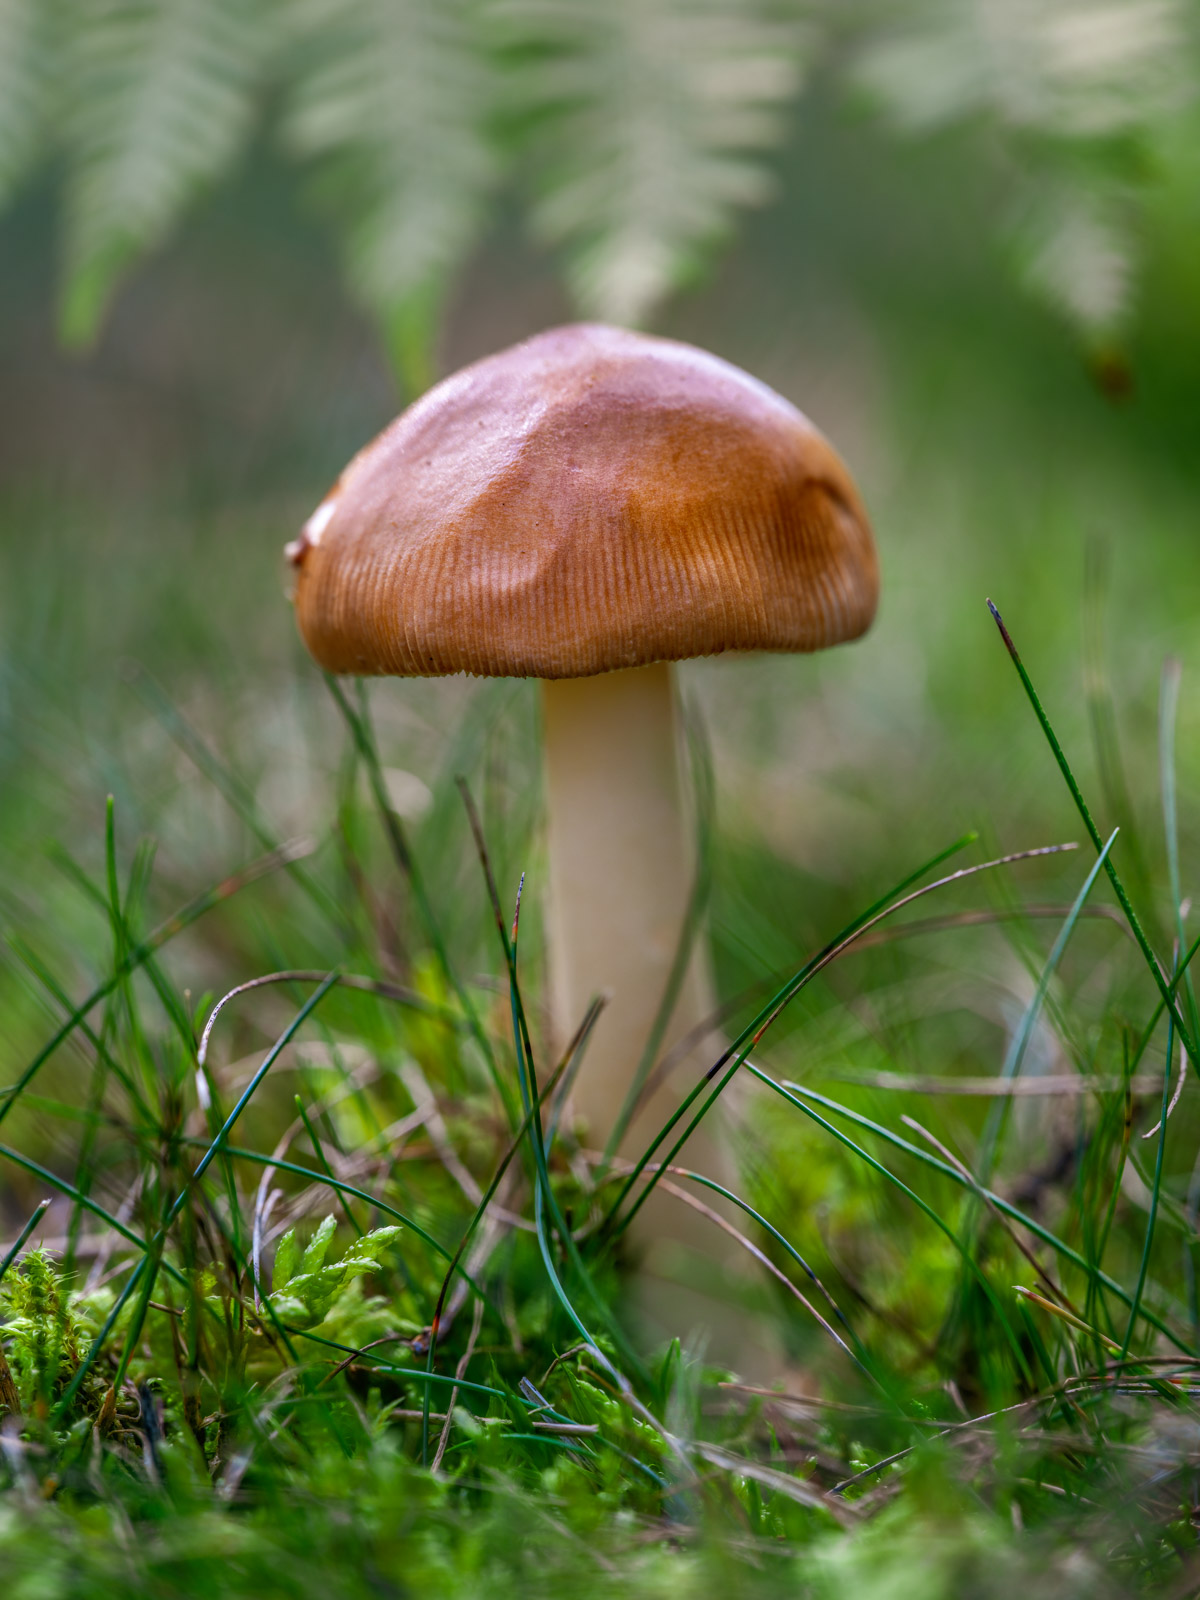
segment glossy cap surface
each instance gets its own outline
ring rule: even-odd
[[[288,552],[297,569],[295,608],[301,632],[316,661],[335,673],[413,675],[470,674],[559,678],[734,650],[811,651],[856,637],[871,624],[879,589],[876,556],[867,518],[848,472],[828,442],[794,406],[739,369],[689,345],[595,324],[554,329],[464,369],[428,391],[353,460]]]

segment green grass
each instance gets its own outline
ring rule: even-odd
[[[1197,1579],[1195,1184],[1185,1159],[1195,1133],[1188,1091],[1148,1144],[1197,1030],[1181,884],[1173,749],[1177,677],[1168,669],[1159,737],[1170,899],[1135,908],[1111,838],[1103,839],[1032,682],[1017,656],[1011,689],[1043,727],[1046,782],[1065,782],[1081,841],[1035,839],[989,863],[970,835],[919,861],[823,929],[818,950],[730,988],[729,1051],[635,1173],[612,1172],[597,1188],[554,1098],[573,1063],[542,1060],[537,1025],[538,942],[509,938],[505,906],[530,826],[489,792],[470,817],[449,789],[419,830],[434,871],[393,809],[366,698],[334,688],[342,717],[335,785],[306,842],[288,847],[242,774],[145,678],[141,703],[234,816],[245,850],[212,886],[170,905],[148,839],[128,840],[112,801],[97,850],[50,856],[72,900],[67,946],[54,938],[60,900],[14,908],[4,973],[9,1081],[0,1101],[5,1190],[30,1216],[2,1263],[5,1364],[0,1553],[6,1595],[304,1595],[592,1593],[875,1595],[1184,1594]],[[739,1214],[761,1270],[742,1315],[771,1319],[788,1356],[787,1389],[755,1393],[683,1342],[648,1350],[625,1312],[620,1234],[648,1186],[712,1190],[666,1168],[686,1127],[736,1075],[756,1081]],[[445,862],[472,858],[472,824],[484,858],[445,921]],[[701,1256],[679,1261],[681,1279],[721,1292]],[[1172,929],[1174,958],[1151,942]]]
[[[739,1225],[757,1250],[741,1311],[770,1319],[787,1354],[788,1401],[728,1386],[680,1327],[680,1351],[643,1346],[597,1229],[628,1174],[591,1196],[540,1045],[542,851],[534,686],[460,681],[375,684],[358,738],[295,639],[278,550],[393,404],[385,372],[266,153],[134,290],[92,363],[69,374],[49,347],[52,244],[38,197],[6,225],[4,482],[0,494],[0,1068],[0,1118],[0,1297],[17,1422],[0,1423],[0,1593],[16,1596],[718,1594],[894,1597],[1188,1595],[1200,1584],[1196,1547],[1197,1099],[1190,1077],[1161,1135],[1153,1131],[1180,1078],[1179,1032],[1198,1033],[1188,978],[1163,1005],[1196,930],[1186,906],[1200,837],[1195,295],[1193,203],[1181,195],[1148,259],[1146,317],[1128,337],[1136,391],[1120,408],[1091,391],[1069,340],[998,290],[981,248],[989,203],[949,145],[906,155],[816,111],[798,129],[784,203],[752,220],[713,287],[672,309],[667,330],[727,354],[793,396],[845,448],[873,513],[885,581],[879,622],[858,646],[812,658],[732,658],[686,665],[684,690],[711,738],[714,791],[708,933],[728,1039],[751,1038],[789,987],[796,992],[747,1057]],[[544,267],[506,235],[490,241],[451,320],[450,366],[559,316]],[[983,603],[990,592],[1003,610],[1095,823],[1090,832]],[[523,871],[517,997],[456,778],[468,779],[507,926]],[[980,837],[905,889],[923,898],[894,910],[898,886],[969,831]],[[1107,874],[1111,865],[1158,960],[1156,979]],[[1078,847],[956,877],[986,861],[1071,841]],[[296,1026],[229,1129],[221,1131],[273,1047]],[[707,1204],[713,1193],[676,1174],[660,1180]]]

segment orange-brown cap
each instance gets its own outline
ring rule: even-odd
[[[466,368],[434,387],[356,456],[288,552],[298,570],[294,602],[301,632],[316,661],[333,673],[569,677],[732,650],[811,651],[856,637],[869,626],[877,603],[878,569],[868,521],[848,471],[826,440],[796,408],[744,372],[692,346],[598,325],[575,325],[552,330]]]

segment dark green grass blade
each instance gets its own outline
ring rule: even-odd
[[[511,1403],[517,1398],[508,1391],[462,1378],[438,1374],[429,1374],[422,1368],[389,1361],[374,1350],[348,1346],[326,1338],[312,1331],[288,1327],[289,1333],[308,1342],[333,1350],[354,1359],[369,1359],[373,1364],[417,1382],[452,1388],[456,1386],[464,1390],[485,1395]]]
[[[1160,694],[1159,717],[1160,779],[1164,832],[1176,936],[1175,963],[1171,989],[1177,994],[1182,975],[1185,1004],[1194,1035],[1200,1037],[1195,996],[1189,966],[1179,971],[1179,960],[1185,946],[1182,906],[1182,887],[1179,855],[1175,755],[1175,735],[1182,664],[1170,657],[1163,666]],[[1153,1183],[1136,1287],[1121,1347],[1120,1359],[1124,1359],[1129,1352],[1145,1287],[1161,1197],[1167,1126],[1171,1106],[1170,1089],[1174,1047],[1174,1018],[1169,1016],[1160,1114]]]
[[[1049,1384],[1053,1386],[1057,1381],[1058,1373],[1040,1332],[1023,1297],[1017,1296],[1016,1313]]]
[[[906,1140],[880,1124],[803,1085],[778,1081],[751,1063],[747,1063],[747,1070],[761,1083],[801,1110],[806,1109],[795,1101],[794,1096],[801,1095],[880,1138],[961,1187],[975,1191],[974,1180],[957,1171],[953,1166]],[[1113,1279],[1092,1264],[1049,1229],[992,1190],[984,1190],[985,1198],[1008,1217],[1027,1229],[1058,1254],[1128,1306],[1132,1304],[1132,1296]],[[1139,1312],[1140,1318],[1169,1340],[1182,1353],[1191,1356],[1195,1353],[1169,1326],[1143,1305]]]
[[[544,1445],[548,1444],[585,1459],[590,1459],[593,1454],[577,1442],[559,1437],[549,1433],[531,1433],[511,1432],[504,1435],[506,1442],[530,1442]],[[453,1449],[462,1448],[461,1444]]]
[[[143,1254],[83,1360],[58,1401],[56,1416],[65,1416],[71,1402],[98,1358],[120,1314],[139,1282],[145,1279],[139,1310],[119,1368],[118,1377],[122,1377],[142,1326],[166,1237],[195,1187],[226,1144],[228,1135],[279,1055],[332,986],[335,974],[331,974],[292,1019],[262,1062],[213,1140],[209,1143],[188,1184],[179,1192],[152,1239],[145,1244]]]
[[[684,1178],[720,1196],[745,1214],[774,1239],[787,1254],[800,1268],[812,1285],[822,1294],[835,1316],[846,1330],[849,1342],[811,1305],[805,1304],[818,1323],[858,1368],[891,1398],[891,1393],[872,1363],[869,1353],[843,1312],[830,1295],[810,1265],[788,1238],[746,1200],[714,1180],[687,1168],[672,1166],[666,1170],[672,1175]]]
[[[1001,1082],[1010,1082],[1019,1075],[1037,1020],[1041,1013],[1050,984],[1057,970],[1087,900],[1120,830],[1114,830],[1087,876],[1054,942],[1040,975],[1033,995],[1014,1034],[999,1076]],[[1005,1099],[998,1099],[989,1112],[980,1143],[977,1177],[982,1186],[988,1185],[1007,1107]]]
[[[126,1069],[124,1065],[109,1049],[103,1037],[82,1018],[78,1024],[78,1030],[96,1053],[97,1057],[116,1078],[126,1092],[147,1128],[153,1125],[153,1115],[137,1081]],[[6,935],[6,943],[20,962],[46,991],[61,1009],[70,1015],[74,1009],[70,997],[38,954],[19,934],[11,932]],[[1,1091],[6,1095],[12,1093],[12,1089]]]
[[[286,864],[298,848],[292,843],[274,851],[197,896],[164,922],[127,954],[121,968],[103,981],[74,1009],[50,1039],[35,1056],[16,1082],[0,1090],[0,1125],[6,1119],[24,1091],[45,1064],[84,1021],[95,1006],[111,995],[126,975],[134,971],[166,944],[208,912],[249,884]]]
[[[535,1224],[540,1253],[555,1296],[585,1343],[614,1379],[626,1387],[628,1382],[601,1350],[569,1297],[554,1264],[544,1213],[548,1211],[568,1258],[626,1362],[643,1380],[646,1375],[642,1362],[624,1334],[614,1313],[596,1286],[562,1214],[550,1180],[541,1115],[541,1101],[518,976],[517,953],[520,898],[519,888],[511,939],[505,938],[505,950],[509,971],[511,1013],[521,1093],[529,1119],[529,1140],[533,1151],[536,1174],[534,1197]]]
[[[164,1240],[160,1234],[153,1240],[151,1254],[143,1257],[128,1286],[129,1295],[123,1294],[119,1304],[131,1297],[134,1280],[141,1278],[141,1288],[112,1384],[114,1391],[119,1394],[122,1390],[129,1364],[137,1349],[145,1323],[161,1264]],[[90,1361],[80,1368],[80,1381],[90,1365]],[[68,1406],[68,1396],[64,1393],[62,1407]]]
[[[627,1400],[633,1400],[629,1380],[606,1355],[576,1309],[554,1264],[546,1218],[549,1209],[566,1253],[621,1354],[641,1380],[647,1376],[639,1356],[630,1345],[613,1312],[596,1287],[561,1212],[550,1181],[541,1116],[541,1101],[518,976],[517,955],[522,878],[517,894],[511,934],[505,929],[486,846],[469,793],[464,793],[473,830],[481,854],[509,976],[511,1014],[520,1090],[529,1125],[528,1138],[535,1158],[534,1215],[536,1236],[544,1267],[553,1292],[590,1354],[610,1377]],[[427,1437],[427,1429],[423,1429],[423,1448]]]
[[[1027,1382],[1032,1383],[1033,1377],[1004,1305],[987,1278],[970,1247],[927,1201],[875,1157],[773,1079],[747,1061],[747,1070],[823,1129],[908,1198],[950,1241],[961,1258],[966,1269],[977,1282],[991,1306],[1011,1348],[1017,1368]],[[937,1163],[939,1169],[945,1164]]]
[[[542,1095],[538,1082],[518,974],[517,952],[520,910],[524,874],[518,887],[511,934],[505,929],[497,888],[479,818],[466,784],[459,784],[481,861],[508,973],[511,1020],[519,1088],[528,1140],[535,1160],[534,1219],[539,1250],[553,1293],[586,1346],[625,1391],[629,1383],[600,1348],[567,1293],[553,1259],[545,1216],[549,1209],[566,1252],[624,1357],[641,1373],[641,1364],[608,1306],[596,1288],[560,1210],[550,1180],[541,1115]],[[422,1461],[428,1461],[428,1390],[423,1405],[422,1436]],[[431,1336],[427,1370],[431,1370],[436,1339]]]
[[[0,1156],[45,1182],[103,1222],[135,1248],[143,1252],[148,1248],[147,1241],[100,1204],[84,1193],[68,1180],[6,1145],[0,1144]]]
[[[511,1128],[516,1125],[518,1114],[489,1040],[467,991],[454,968],[403,827],[389,800],[371,726],[365,705],[361,714],[351,706],[338,680],[329,674],[323,674],[327,687],[346,723],[367,775],[384,830],[396,862],[408,886],[443,977],[453,991],[487,1067]]]
[[[591,1001],[560,1065],[565,1069],[561,1075],[561,1082],[547,1123],[545,1143],[548,1156],[553,1149],[562,1115],[569,1101],[574,1084],[584,1059],[592,1031],[607,1002],[604,998],[598,997]],[[558,1070],[542,1092],[542,1101],[548,1101],[559,1079]]]
[[[1147,1277],[1161,1194],[1175,1040],[1172,1020],[1168,1018],[1168,1027],[1163,1079],[1163,1087],[1153,1183],[1137,1282],[1121,1347],[1119,1360],[1124,1360],[1128,1355],[1141,1305]]]
[[[1140,1036],[1138,1044],[1127,1066],[1129,1077],[1135,1073],[1151,1043],[1164,1014],[1168,1009],[1166,1001],[1160,998]],[[1175,997],[1189,972],[1192,963],[1200,949],[1200,934],[1188,948],[1168,986],[1170,996]]]
[[[483,871],[508,977],[511,1021],[518,1075],[518,1084],[528,1126],[528,1140],[533,1155],[535,1176],[535,1200],[541,1194],[567,1256],[623,1356],[640,1376],[646,1376],[640,1359],[628,1341],[609,1305],[599,1292],[560,1209],[549,1176],[546,1139],[541,1119],[542,1094],[538,1083],[518,973],[517,952],[520,906],[524,875],[518,888],[511,933],[506,929],[489,854],[476,807],[467,785],[460,780],[459,785]],[[554,1268],[548,1242],[541,1237],[542,1222],[535,1203],[535,1225],[538,1229],[539,1246],[555,1293],[589,1347],[596,1348],[593,1336],[585,1329]],[[617,1375],[598,1348],[596,1354]],[[581,1030],[580,1049],[586,1041],[586,1033]]]
[[[786,1003],[836,950],[906,889],[951,856],[975,841],[977,835],[972,832],[963,836],[910,874],[849,924],[778,989],[682,1102],[651,1143],[644,1149],[606,1213],[602,1226],[603,1231],[615,1238],[628,1224],[628,1216],[620,1226],[615,1225],[621,1207],[657,1151],[713,1079],[754,1037],[781,1005]]]
[[[437,1346],[442,1316],[450,1284],[469,1243],[495,1195],[512,1160],[528,1138],[536,1108],[531,1104],[511,1141],[457,1246],[441,1285],[431,1322],[426,1372],[431,1372],[433,1353]],[[550,1078],[544,1092],[549,1096],[560,1079],[565,1080],[573,1063],[583,1048],[599,1008],[594,1006],[589,1011],[575,1038]],[[426,1461],[428,1452],[428,1406],[424,1405],[422,1420],[422,1460]],[[490,865],[485,852],[484,859],[490,887],[494,891]],[[467,793],[468,808],[475,824],[473,809]],[[464,1268],[463,1275],[471,1281]]]
[[[1111,547],[1107,541],[1094,538],[1089,540],[1085,552],[1082,657],[1085,697],[1100,790],[1110,816],[1122,826],[1123,842],[1130,873],[1144,904],[1151,898],[1153,884],[1121,749],[1115,701],[1107,667],[1106,614],[1110,588]]]
[[[1121,1127],[1116,1167],[1109,1189],[1108,1198],[1097,1229],[1087,1210],[1081,1207],[1081,1213],[1088,1225],[1089,1251],[1089,1274],[1084,1309],[1084,1320],[1091,1324],[1101,1321],[1108,1322],[1107,1307],[1100,1294],[1093,1268],[1097,1270],[1102,1266],[1113,1224],[1132,1132],[1133,1114],[1132,1090],[1129,1086],[1128,1046],[1126,1041],[1126,1086],[1119,1109],[1111,1103],[1097,1133],[1097,1145],[1102,1139],[1107,1146],[1106,1129],[1119,1114]],[[1106,1330],[1111,1335],[1113,1330],[1110,1325]]]
[[[513,1159],[528,1137],[533,1111],[532,1106],[513,1136],[455,1250],[440,1290],[431,1325],[431,1342],[436,1344],[440,1320],[453,1275],[487,1209],[495,1195]],[[558,1083],[565,1080],[575,1055],[586,1039],[588,1018],[546,1084],[544,1095],[550,1095]]]
[[[989,598],[987,603],[1066,784],[1097,852],[1103,851],[1103,841],[1061,745],[1013,641],[996,606]],[[1183,1017],[1165,973],[1150,944],[1120,876],[1110,857],[1105,860],[1105,870],[1148,968],[1195,1070],[1200,1076],[1200,1066],[1194,1034]]]
[[[168,734],[223,797],[250,833],[268,853],[277,854],[282,848],[277,834],[262,815],[254,795],[240,779],[224,765],[182,715],[158,682],[146,669],[137,665],[130,679],[137,694]],[[289,874],[321,914],[332,924],[347,943],[354,943],[354,931],[347,924],[340,908],[320,883],[300,865],[297,857],[284,863]]]
[[[123,1310],[146,1273],[147,1268],[152,1256],[148,1253],[140,1258],[84,1358],[59,1398],[54,1415],[60,1421],[67,1416],[72,1402],[105,1346]]]
[[[594,1338],[580,1318],[565,1291],[553,1262],[543,1208],[543,1189],[539,1184],[534,1191],[535,1224],[544,1266],[553,1289],[568,1317],[579,1333],[585,1347],[614,1385],[623,1400],[654,1425],[667,1441],[686,1458],[686,1452],[681,1452],[678,1444],[635,1398],[629,1380],[597,1344]],[[621,1450],[622,1457],[636,1465],[654,1481],[661,1483],[661,1479],[649,1468]],[[634,1351],[632,1364],[637,1375],[644,1381],[647,1375],[641,1361]],[[627,1345],[622,1335],[619,1343],[623,1353]]]
[[[1,1283],[51,1203],[48,1198],[38,1204],[29,1218],[22,1228],[16,1240],[0,1261],[0,1281]]]
[[[325,1153],[317,1132],[313,1126],[300,1096],[295,1094],[294,1101],[297,1112],[308,1135],[316,1158],[326,1178],[333,1178],[334,1174]],[[364,1236],[364,1230],[355,1216],[344,1194],[340,1191],[335,1191],[345,1216],[359,1238]]]
[[[1160,692],[1159,727],[1160,779],[1164,833],[1176,940],[1179,953],[1187,948],[1182,912],[1183,896],[1179,849],[1175,747],[1178,704],[1182,673],[1181,662],[1173,657],[1164,662]],[[1195,1038],[1200,1039],[1200,1018],[1191,973],[1184,968],[1184,993],[1189,1022]]]
[[[1076,848],[1071,843],[1018,852],[963,869],[896,899],[889,896],[882,909],[861,916],[840,936],[802,968],[765,1012],[757,1026],[752,1023],[687,1097],[661,1131],[659,1139],[670,1132],[709,1083],[716,1071],[734,1054],[734,1059],[666,1157],[667,1164],[673,1163],[681,1149],[767,1031],[789,1003],[813,978],[873,926],[916,900],[967,877],[1014,862]],[[627,1228],[655,1185],[656,1178],[652,1175],[626,1214],[613,1227],[610,1237],[616,1237]],[[609,1218],[614,1217],[621,1195],[609,1211]],[[644,1156],[634,1175],[646,1164]],[[631,1187],[627,1180],[624,1193]]]

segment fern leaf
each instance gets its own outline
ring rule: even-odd
[[[1181,87],[1181,47],[1184,35],[1184,0],[976,0],[928,0],[916,6],[905,0],[898,25],[884,31],[861,53],[857,79],[885,105],[901,125],[920,131],[982,113],[994,115],[1002,124],[1061,138],[1096,138],[1128,131],[1178,96]]]
[[[895,26],[885,29],[863,49],[854,75],[900,128],[917,134],[968,119],[983,120],[999,132],[1014,190],[1017,223],[1008,233],[1024,287],[1074,323],[1090,339],[1112,335],[1128,310],[1135,278],[1137,194],[1122,172],[1145,171],[1145,164],[1116,158],[1115,151],[1152,140],[1154,127],[1173,113],[1188,92],[1185,0],[926,0],[918,6],[904,0]]]
[[[583,310],[617,322],[639,323],[694,269],[710,245],[727,230],[735,209],[767,199],[772,185],[757,155],[777,142],[783,129],[778,110],[798,89],[804,35],[797,27],[771,20],[761,0],[510,0],[497,9],[497,22],[529,59],[516,77],[519,102],[533,116],[542,192],[533,217],[538,232],[550,242],[566,246],[570,285]]]
[[[0,206],[10,197],[37,154],[46,115],[50,77],[51,42],[48,36],[48,12],[43,0],[0,0]]]
[[[326,196],[343,219],[349,277],[361,301],[382,320],[403,375],[415,387],[422,387],[429,376],[418,330],[430,326],[450,278],[475,239],[485,194],[495,175],[495,160],[485,132],[493,80],[481,49],[472,0],[300,0],[296,13],[301,49],[285,115],[285,135],[293,151],[318,163]]]
[[[195,193],[228,169],[251,129],[256,82],[266,43],[258,0],[72,0],[67,12],[68,78],[64,131],[69,171],[66,202],[66,287],[62,327],[68,342],[81,343],[93,338],[121,273],[139,253],[159,243]]]
[[[1137,233],[1130,197],[1110,182],[1065,183],[1048,179],[1030,186],[1013,236],[1020,278],[1032,294],[1095,338],[1116,332],[1130,303],[1137,264]]]

